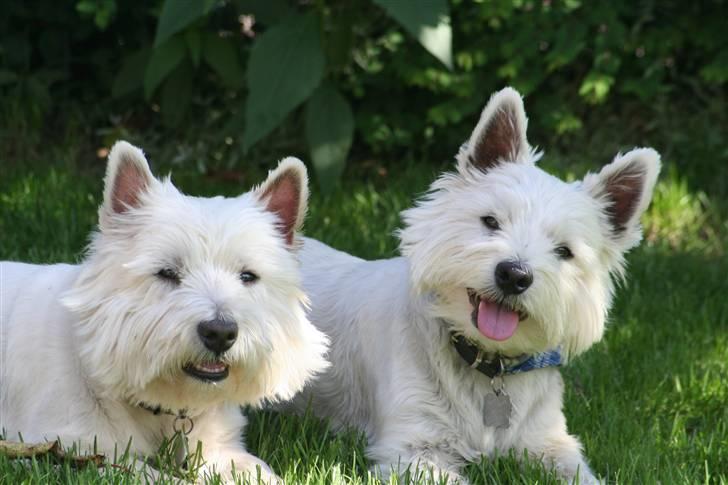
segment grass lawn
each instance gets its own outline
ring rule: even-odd
[[[728,483],[728,328],[728,258],[724,255],[728,242],[727,211],[671,170],[664,170],[653,206],[645,219],[647,241],[629,255],[629,283],[619,291],[611,316],[611,324],[603,341],[563,370],[567,391],[565,410],[571,432],[582,438],[588,460],[596,472],[613,483]],[[2,169],[0,180],[0,258],[44,263],[77,261],[96,218],[95,210],[101,196],[103,163],[82,169],[61,150],[42,160]],[[315,188],[305,232],[336,247],[369,259],[396,255],[396,241],[391,232],[399,225],[398,212],[426,187],[438,168],[411,164],[383,176],[371,174],[362,180],[348,180],[336,194],[324,199]],[[362,437],[354,433],[334,436],[323,421],[252,410],[246,439],[249,449],[270,464],[289,483],[371,483]],[[51,465],[46,459],[23,463],[0,456],[0,483],[138,483],[138,477],[115,468],[75,470],[69,464]],[[556,483],[555,478],[533,463],[523,468],[510,456],[469,466],[468,475],[474,483]],[[194,194],[234,194],[248,188],[191,175],[174,177],[186,192]]]

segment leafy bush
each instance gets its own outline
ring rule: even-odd
[[[243,128],[242,147],[246,151],[278,127],[294,109],[304,104],[304,133],[319,180],[324,189],[330,188],[341,174],[353,140],[355,125],[354,115],[347,97],[339,90],[351,84],[340,78],[350,72],[357,50],[353,37],[354,22],[342,23],[339,19],[350,19],[367,26],[368,21],[356,19],[356,11],[362,7],[375,11],[375,4],[415,36],[429,52],[447,66],[451,66],[451,33],[446,0],[433,0],[419,4],[384,0],[375,0],[370,4],[351,4],[342,8],[321,2],[312,6],[294,7],[284,1],[243,0],[223,5],[208,0],[194,3],[166,0],[162,5],[153,46],[146,45],[127,56],[111,90],[117,98],[142,88],[147,102],[161,89],[161,114],[171,126],[182,121],[190,104],[194,72],[204,63],[216,73],[222,86],[234,90],[247,89],[247,95],[238,108],[243,115],[233,118],[231,129]],[[223,35],[208,26],[216,10],[226,12],[227,18],[238,19],[240,31],[235,35],[231,31]],[[263,32],[259,34],[257,21],[264,25]],[[242,61],[241,50],[247,55],[247,62]]]
[[[195,100],[216,95],[224,109],[219,125],[221,135],[240,134],[242,151],[284,134],[295,138],[296,146],[307,145],[321,185],[329,189],[340,175],[352,145],[359,154],[430,157],[449,156],[467,133],[490,93],[508,83],[529,96],[529,111],[537,132],[542,128],[564,136],[578,131],[591,117],[633,106],[631,123],[646,125],[650,117],[639,118],[658,100],[695,97],[705,101],[728,86],[728,36],[723,34],[728,2],[658,2],[554,0],[431,0],[413,3],[394,0],[307,1],[279,0],[177,1],[73,0],[65,3],[40,0],[34,6],[12,1],[0,22],[0,104],[32,111],[38,124],[54,109],[54,99],[82,99],[95,104],[112,94],[111,106],[152,105],[171,129],[195,114]]]

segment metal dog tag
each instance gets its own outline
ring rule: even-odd
[[[503,392],[486,395],[484,401],[484,423],[486,427],[505,428],[509,427],[512,410],[512,404],[509,395]]]
[[[184,413],[180,412],[174,419],[173,426],[175,433],[173,437],[173,444],[177,461],[183,469],[187,469],[188,465],[187,461],[190,456],[189,443],[189,435],[194,428],[194,423],[192,419]]]

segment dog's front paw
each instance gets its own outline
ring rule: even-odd
[[[284,485],[284,480],[274,473],[268,465],[258,459],[259,463],[252,464],[244,468],[236,466],[235,470],[230,475],[230,480],[225,480],[229,485],[240,483],[247,485]]]
[[[245,480],[252,485],[264,484],[267,485],[283,485],[283,480],[275,474],[269,466],[263,461],[251,455],[250,454],[242,464],[239,460],[235,462],[235,472],[244,476]]]
[[[207,483],[214,473],[218,474],[222,482],[228,485],[240,484],[247,485],[283,485],[283,480],[273,472],[271,468],[263,461],[252,455],[248,454],[239,455],[229,461],[230,465],[225,467],[215,467],[207,468],[200,476],[199,485]]]
[[[235,480],[229,482],[230,484],[235,483],[240,483],[254,485],[283,485],[284,483],[283,479],[277,475],[269,468],[256,467],[254,469],[238,472],[237,475],[243,479],[239,482]]]
[[[607,485],[607,480],[596,477],[584,463],[576,469],[570,472],[565,472],[561,469],[559,473],[569,485]]]
[[[385,482],[393,475],[399,477],[399,482],[404,484],[427,483],[454,485],[470,485],[470,481],[459,473],[451,469],[443,468],[429,461],[420,459],[413,462],[406,466],[394,464],[377,464],[372,467],[374,474]]]
[[[580,471],[577,476],[572,477],[568,480],[569,485],[606,485],[608,480],[602,479],[597,477],[587,470],[586,472]]]

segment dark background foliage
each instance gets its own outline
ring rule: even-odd
[[[107,147],[117,137],[129,137],[146,147],[172,138],[176,150],[163,158],[205,173],[235,174],[293,153],[312,163],[322,189],[331,190],[347,162],[351,171],[374,165],[381,172],[402,159],[439,161],[450,157],[469,132],[491,92],[510,84],[526,95],[532,141],[558,153],[580,147],[608,158],[617,149],[650,143],[675,160],[681,171],[712,191],[727,194],[725,177],[714,176],[727,163],[725,102],[728,79],[728,2],[719,0],[698,2],[617,0],[613,2],[501,0],[486,1],[286,0],[124,0],[38,0],[31,2],[5,2],[0,20],[0,106],[4,159],[23,158],[17,140],[38,137],[51,142],[71,130],[83,132],[89,148]],[[452,40],[445,53],[435,56],[415,36],[421,27],[446,29]]]

